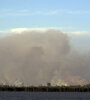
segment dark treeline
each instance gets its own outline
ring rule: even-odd
[[[90,85],[78,86],[31,86],[25,87],[27,86],[22,86],[18,87],[17,85],[17,87],[15,86],[1,85],[0,87],[0,91],[20,91],[33,92],[90,92]]]

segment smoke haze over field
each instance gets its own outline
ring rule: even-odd
[[[70,44],[70,40],[68,36],[58,30],[54,29],[48,29],[45,31],[36,30],[28,31],[24,31],[20,33],[22,34],[14,34],[10,36],[6,37],[0,39],[0,83],[13,84],[15,84],[17,80],[24,83],[24,85],[36,85],[45,84],[48,82],[53,82],[51,83],[55,85],[72,84],[78,84],[82,85],[87,83],[90,78],[90,60],[89,62],[90,56],[90,52],[83,54],[79,53],[81,52],[79,51],[74,50]]]

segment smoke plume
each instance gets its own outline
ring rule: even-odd
[[[25,31],[20,34],[13,34],[13,35],[2,38],[0,38],[0,83],[6,84],[13,85],[16,83],[27,85],[34,85],[47,84],[45,83],[50,82],[54,85],[61,85],[76,84],[82,85],[88,83],[88,81],[90,78],[90,63],[89,58],[90,60],[90,55],[89,51],[87,54],[81,54],[80,51],[73,50],[72,46],[70,45],[70,41],[69,37],[65,34],[55,29],[49,29],[45,31],[35,31],[37,30],[29,31]]]

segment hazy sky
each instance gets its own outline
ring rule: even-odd
[[[52,80],[58,81],[63,83],[63,82],[72,84],[76,82],[78,84],[83,84],[89,81],[90,79],[90,63],[89,58],[90,60],[90,0],[0,0],[0,82],[2,81],[8,83],[8,84],[12,84],[18,80],[25,82],[25,84],[38,84],[45,83],[49,81],[52,82]],[[80,53],[85,50],[89,50],[88,52],[86,52]]]
[[[64,32],[68,33],[72,39],[74,44],[79,47],[81,46],[84,48],[88,48],[88,45],[90,45],[89,37],[90,31],[90,27],[89,29],[90,23],[90,0],[0,0],[0,34],[1,32],[0,36],[6,36],[5,32],[9,30],[9,31],[16,28],[57,28]],[[21,29],[18,31],[22,30],[24,29]],[[3,32],[4,30],[4,34]]]

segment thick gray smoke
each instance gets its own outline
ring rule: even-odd
[[[0,39],[0,83],[3,83],[13,85],[17,83],[20,84],[20,82],[23,82],[24,85],[36,85],[45,84],[48,82],[52,82],[53,85],[57,85],[78,84],[82,85],[87,83],[90,78],[90,60],[89,62],[90,57],[90,53],[86,54],[81,54],[78,52],[72,49],[72,48],[70,45],[68,36],[57,30],[50,30],[50,29],[44,32],[38,31],[26,31],[21,33],[23,34],[14,34],[11,36],[10,36],[3,38]]]

